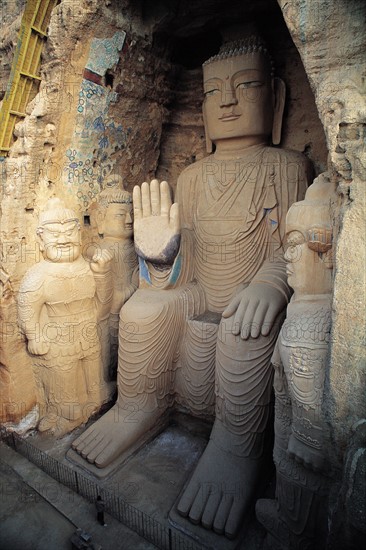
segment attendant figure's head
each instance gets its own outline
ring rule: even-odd
[[[69,263],[74,261],[81,255],[81,229],[78,217],[73,210],[66,208],[62,201],[57,198],[53,198],[48,201],[45,209],[40,213],[39,222],[37,233],[39,239],[40,249],[44,258],[48,261],[57,263]]]
[[[110,175],[105,184],[105,187],[98,197],[97,222],[98,233],[105,238],[121,239],[122,240],[131,239],[133,232],[133,214],[132,197],[130,193],[123,189],[121,176],[116,175]]]
[[[268,144],[271,135],[273,144],[279,144],[281,137],[281,130],[285,96],[285,86],[282,80],[273,76],[273,65],[264,43],[258,36],[253,35],[241,40],[224,44],[217,55],[205,62],[203,66],[204,90],[203,115],[204,119],[208,152],[212,152],[212,143],[216,144],[225,140],[235,141],[245,147],[262,143]]]
[[[332,270],[333,266],[332,253],[332,232],[331,217],[332,199],[334,201],[333,186],[323,173],[314,182],[308,189],[304,200],[293,204],[288,211],[286,219],[286,229],[287,243],[285,255],[288,282],[295,292],[295,297],[303,295],[330,294],[332,287]]]

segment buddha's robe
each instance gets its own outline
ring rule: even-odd
[[[233,318],[221,319],[222,312],[239,290],[250,283],[264,283],[276,288],[289,300],[291,293],[287,284],[283,254],[283,240],[285,232],[285,216],[292,203],[303,198],[310,174],[306,159],[299,153],[261,146],[250,147],[243,157],[233,160],[219,160],[212,155],[188,167],[180,176],[177,187],[177,200],[180,210],[182,233],[180,250],[171,268],[161,269],[140,259],[140,288],[121,310],[119,372],[119,394],[122,400],[130,399],[143,408],[150,394],[149,406],[165,406],[172,401],[168,397],[178,391],[178,401],[194,412],[207,410],[213,412],[213,382],[216,375],[216,417],[222,411],[234,432],[258,431],[267,421],[271,384],[270,358],[280,326],[276,324],[268,337],[250,338],[246,341],[232,334]],[[132,323],[134,333],[129,334],[125,327]],[[240,452],[246,453],[251,446],[250,441]],[[239,407],[243,408],[239,417],[234,411]],[[151,397],[154,393],[156,400],[153,405]]]

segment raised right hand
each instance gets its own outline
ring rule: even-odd
[[[141,187],[135,186],[133,192],[134,220],[134,238],[136,253],[142,258],[155,264],[168,265],[172,265],[179,249],[180,243],[180,225],[178,205],[177,203],[172,204],[169,186],[167,182],[163,181],[159,184],[158,180],[154,179],[150,185],[145,181]]]

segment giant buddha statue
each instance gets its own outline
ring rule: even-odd
[[[285,91],[284,83],[274,76],[270,57],[262,40],[254,35],[237,42],[224,44],[218,55],[209,59],[203,66],[204,86],[203,114],[209,155],[185,169],[178,180],[176,202],[172,203],[168,183],[155,180],[134,189],[134,236],[140,275],[139,288],[121,309],[118,375],[118,400],[114,407],[73,443],[74,450],[102,469],[156,426],[172,404],[180,403],[196,415],[214,407],[215,419],[209,442],[178,504],[178,513],[215,532],[234,537],[251,502],[258,482],[268,440],[266,428],[271,414],[272,371],[271,356],[291,294],[286,278],[283,245],[286,213],[292,203],[303,198],[310,176],[307,160],[299,153],[274,147],[280,140]],[[126,331],[127,326],[135,326],[133,333]]]

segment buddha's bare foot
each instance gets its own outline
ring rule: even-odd
[[[99,468],[103,468],[108,465],[123,452],[133,445],[143,435],[154,426],[162,414],[162,410],[158,408],[152,411],[146,412],[129,408],[123,408],[117,403],[94,424],[72,443],[73,449],[89,462],[94,464]]]
[[[178,505],[178,511],[181,515],[189,518],[192,523],[197,524],[201,523],[206,529],[212,529],[219,534],[224,534],[229,538],[234,538],[251,503],[258,478],[259,472],[262,462],[258,460],[236,456],[216,446],[214,442],[210,440]]]
[[[311,447],[307,445],[299,440],[291,433],[288,444],[288,453],[290,457],[295,459],[298,463],[303,464],[306,468],[311,469],[315,471],[321,471],[324,467],[325,460],[323,455],[321,451]]]

